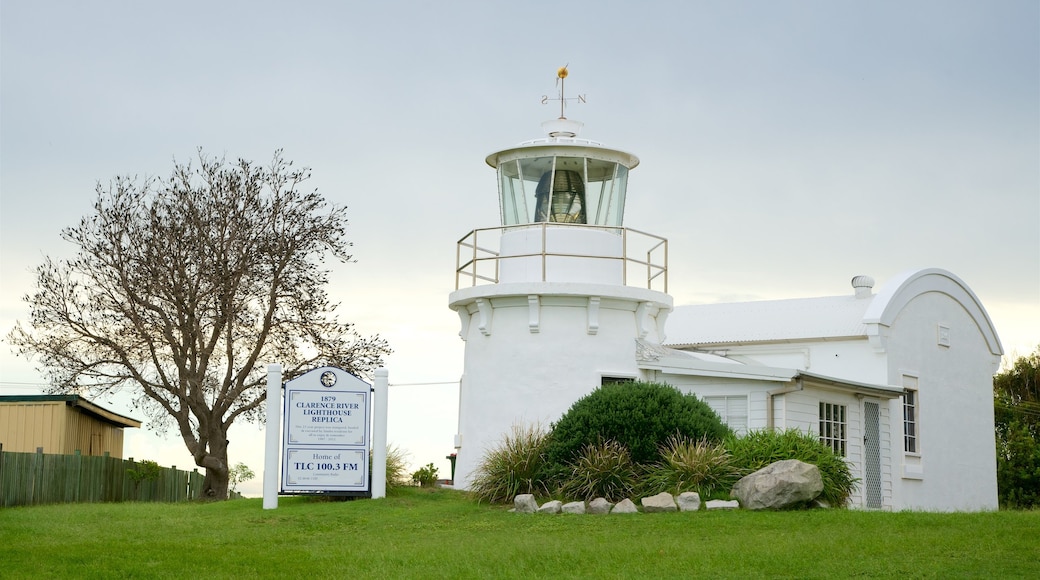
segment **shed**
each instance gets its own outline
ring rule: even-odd
[[[84,455],[100,456],[106,453],[115,458],[123,458],[123,429],[128,428],[139,428],[142,422],[105,409],[77,395],[15,395],[0,397],[0,444],[5,452],[34,452],[41,447],[46,454],[74,454],[77,450]]]

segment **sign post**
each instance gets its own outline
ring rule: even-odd
[[[263,474],[263,509],[276,509],[278,505],[279,449],[280,432],[281,372],[281,364],[270,364],[268,368],[266,403],[266,436],[265,461]]]
[[[280,483],[280,492],[291,494],[325,494],[378,498],[385,497],[386,439],[388,372],[382,368],[376,370],[375,388],[340,368],[324,367],[310,371],[284,384],[284,423],[280,449],[278,443],[279,410],[281,406],[281,369],[279,365],[270,365],[268,375],[267,428],[264,480],[264,509],[276,509]],[[279,449],[281,476],[279,480]],[[370,453],[372,474],[370,478]]]

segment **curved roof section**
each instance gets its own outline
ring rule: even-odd
[[[935,292],[943,294],[958,302],[972,318],[986,341],[991,354],[999,356],[1004,353],[994,326],[981,302],[971,289],[960,278],[948,271],[936,268],[906,270],[886,282],[864,314],[864,323],[877,326],[890,327],[898,315],[908,303],[917,297],[927,293]]]

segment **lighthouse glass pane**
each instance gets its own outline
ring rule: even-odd
[[[500,183],[500,204],[502,215],[502,225],[515,225],[527,222],[527,211],[524,194],[524,184],[520,176],[519,164],[516,160],[502,163],[499,167]]]
[[[536,195],[539,182],[545,174],[552,172],[554,157],[539,157],[518,160],[519,172],[518,179],[522,188],[522,198],[518,198],[517,205],[525,210],[520,216],[519,224],[532,223],[536,220],[534,215],[537,202]],[[509,223],[504,223],[504,225],[516,225]]]
[[[597,225],[616,226],[622,225],[628,172],[627,168],[617,163],[599,160],[588,159],[588,181],[587,196],[593,223]]]

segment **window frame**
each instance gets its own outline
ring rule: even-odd
[[[902,397],[903,403],[903,419],[904,453],[911,455],[920,455],[920,406],[919,389],[906,388]]]
[[[842,457],[848,457],[848,404],[834,403],[820,400],[819,405],[819,430],[818,434],[820,442],[831,448],[834,452]]]

